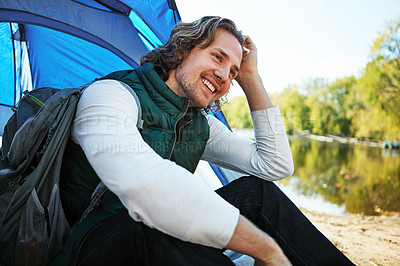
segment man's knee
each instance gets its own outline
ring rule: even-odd
[[[263,180],[254,176],[245,176],[240,178],[233,181],[227,185],[222,188],[218,189],[216,192],[222,197],[233,205],[239,208],[247,206],[248,207],[252,206],[257,208],[262,205],[268,195],[274,194],[273,191],[276,190],[276,186],[271,182]]]
[[[252,175],[250,176],[244,176],[237,179],[232,182],[232,185],[235,184],[235,186],[241,187],[244,191],[254,191],[265,192],[265,190],[269,191],[270,190],[276,190],[277,187],[273,182],[262,179]]]

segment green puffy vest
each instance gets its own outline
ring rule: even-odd
[[[189,107],[188,99],[179,97],[167,86],[154,69],[152,65],[145,65],[134,70],[119,71],[109,74],[101,79],[113,79],[124,82],[134,90],[139,98],[142,109],[143,128],[140,132],[145,142],[159,155],[165,159],[169,159],[193,173],[202,155],[209,136],[209,127],[207,121],[198,108]],[[91,195],[100,180],[87,160],[81,148],[76,144],[70,141],[64,154],[60,183],[60,190],[63,204],[68,220],[72,224],[78,221],[90,200]],[[111,215],[115,211],[124,207],[119,200],[110,190],[104,194],[100,207],[88,215],[84,221],[76,227],[68,239],[63,251],[56,259],[54,263],[74,263],[76,253],[83,238],[94,226]]]

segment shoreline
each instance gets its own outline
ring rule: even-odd
[[[357,265],[398,265],[400,261],[400,214],[373,216],[368,216],[351,214],[347,214],[343,216],[338,216],[315,212],[302,209],[302,211],[309,220],[340,250],[351,260]]]
[[[325,135],[319,135],[308,133],[300,132],[302,133],[296,133],[289,136],[300,137],[302,137],[315,140],[327,142],[336,142],[344,144],[362,145],[365,146],[376,147],[384,149],[393,150],[399,150],[398,145],[400,144],[396,141],[388,141],[368,140],[364,140],[356,138],[338,136],[329,134]],[[395,146],[390,146],[393,145]]]
[[[364,145],[373,147],[377,147],[384,148],[384,143],[383,141],[363,140],[362,140],[355,138],[344,137],[333,135],[327,134],[329,135],[318,135],[305,133],[301,133],[299,134],[295,134],[292,136],[299,136],[303,137],[320,141],[331,142],[336,142],[348,144]]]
[[[318,135],[307,132],[300,132],[298,133],[294,133],[290,135],[288,133],[288,137],[300,137],[319,141],[328,142],[335,142],[345,144],[361,145],[365,146],[376,147],[384,149],[400,151],[400,149],[396,148],[386,147],[386,141],[381,141],[368,139],[366,140],[350,137],[346,137],[335,135],[330,134],[324,135]],[[253,129],[240,129],[232,128],[232,131],[237,134],[254,140]],[[394,141],[397,145],[398,145],[398,142]]]

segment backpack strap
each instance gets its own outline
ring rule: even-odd
[[[91,196],[91,201],[86,209],[82,215],[80,219],[74,226],[75,227],[83,221],[87,216],[90,213],[94,210],[97,209],[98,206],[100,206],[102,199],[102,197],[104,194],[108,189],[102,181],[97,185],[97,186]]]

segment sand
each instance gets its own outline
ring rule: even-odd
[[[400,214],[393,214],[389,216],[366,216],[349,214],[345,216],[335,216],[302,210],[303,212],[322,233],[329,239],[350,259],[357,265],[400,265]]]

